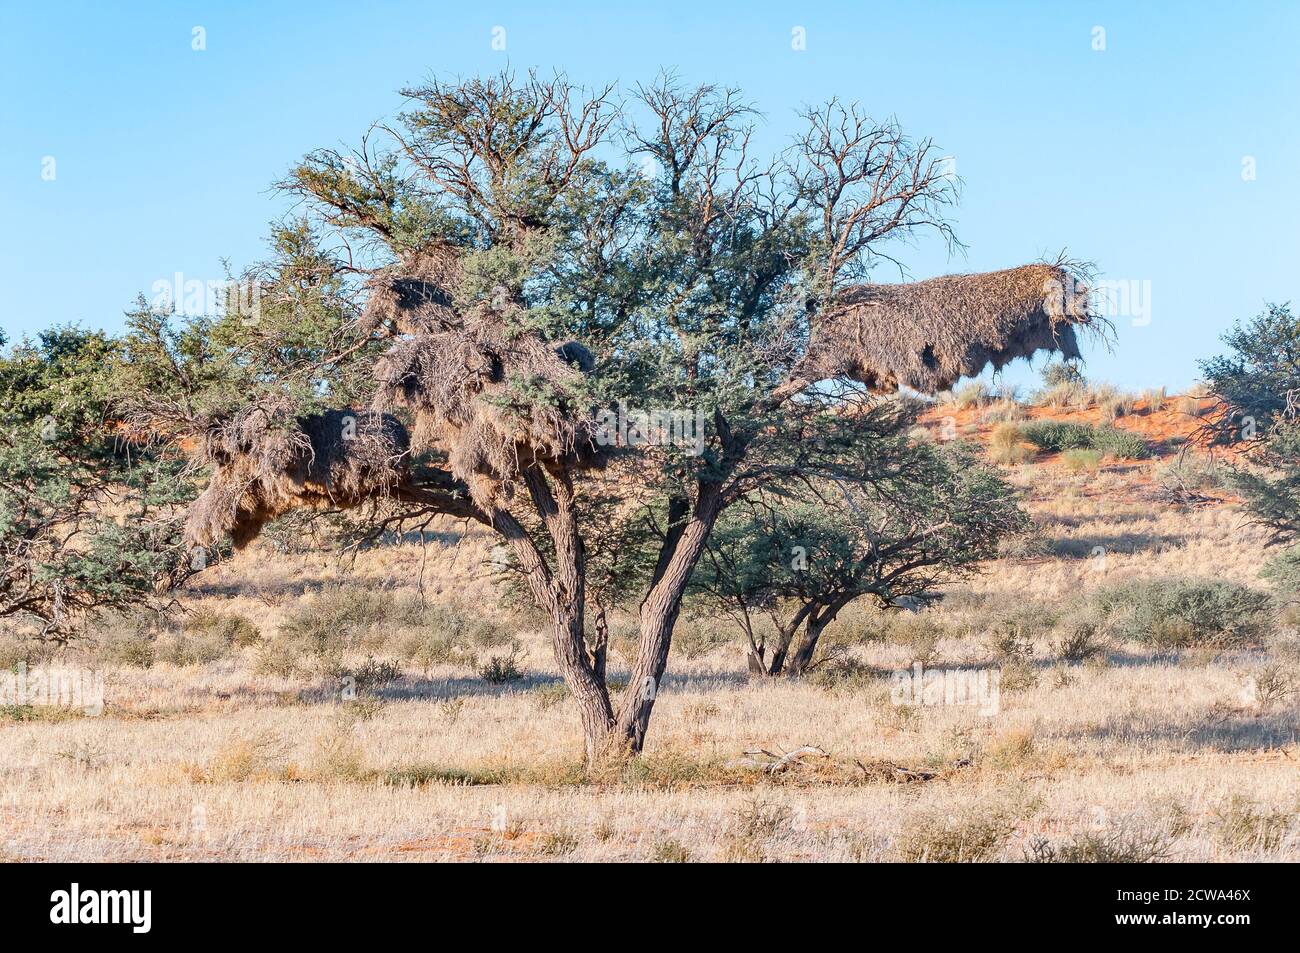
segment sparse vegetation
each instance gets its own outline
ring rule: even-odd
[[[1118,637],[1164,649],[1188,648],[1198,646],[1237,646],[1259,644],[1272,629],[1275,608],[1266,593],[1222,580],[1174,579],[1134,580],[1093,591],[1088,600],[1090,606]]]
[[[1149,450],[1144,439],[1138,434],[1113,427],[1098,427],[1086,424],[1055,421],[1035,421],[1024,426],[1023,431],[1024,438],[1042,450],[1060,452],[1075,449],[1095,450],[1118,459],[1140,459],[1149,455]]]
[[[920,813],[909,819],[894,841],[893,853],[896,860],[914,863],[979,863],[995,859],[1015,830],[1018,819],[1017,812],[999,806],[982,806],[959,811],[939,811]]]
[[[1068,470],[1077,471],[1095,472],[1099,469],[1104,455],[1100,450],[1076,448],[1064,451],[1061,455],[1061,462]]]
[[[958,247],[946,215],[957,189],[934,144],[863,116],[846,100],[804,110],[796,142],[771,161],[751,153],[751,107],[726,87],[687,88],[672,73],[637,89],[582,91],[562,78],[510,73],[420,85],[354,155],[325,148],[302,157],[280,183],[294,216],[272,226],[267,258],[243,275],[265,304],[256,322],[139,303],[121,335],[56,328],[0,350],[0,738],[5,860],[419,859],[1146,863],[1187,859],[1292,860],[1299,856],[1295,718],[1300,690],[1300,546],[1300,488],[1299,374],[1290,356],[1300,332],[1288,306],[1275,306],[1224,338],[1232,353],[1204,364],[1207,384],[1178,399],[1087,382],[1079,369],[1081,332],[1107,322],[1051,290],[1092,270],[1061,258],[991,273],[865,285],[925,230]],[[697,434],[607,432],[604,410],[637,406],[689,411]],[[1057,355],[1024,403],[987,365],[1046,351]],[[992,687],[974,704],[960,692],[898,692],[922,677]]]
[[[999,423],[992,431],[989,439],[988,450],[989,459],[995,463],[1005,465],[1018,465],[1028,462],[1033,454],[1032,449],[1026,444],[1021,427],[1013,423]]]

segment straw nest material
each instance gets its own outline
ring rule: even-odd
[[[489,510],[508,494],[526,467],[533,465],[587,468],[601,463],[590,415],[581,411],[582,376],[591,366],[591,354],[574,342],[556,347],[528,330],[512,329],[499,313],[484,310],[468,313],[463,322],[401,339],[381,359],[375,371],[379,386],[374,407],[380,410],[410,408],[415,418],[412,448],[417,452],[436,447],[446,451],[452,475],[468,484],[472,500]]]
[[[201,545],[212,545],[229,533],[237,549],[249,543],[269,521],[295,508],[344,509],[359,506],[367,499],[390,492],[405,480],[409,440],[406,429],[392,416],[363,411],[334,410],[297,420],[289,419],[284,409],[255,404],[227,419],[211,422],[203,433],[200,453],[214,469],[207,487],[190,507],[185,528],[187,538]]]
[[[394,334],[417,334],[430,332],[457,321],[457,315],[454,309],[454,295],[461,278],[460,251],[451,245],[439,244],[381,271],[368,282],[368,299],[360,321],[360,330],[369,333],[383,328]]]
[[[864,284],[846,289],[831,307],[814,319],[809,350],[800,370],[810,380],[847,376],[876,390],[891,391],[903,385],[928,394],[952,387],[960,377],[974,377],[990,364],[997,370],[1017,358],[1028,358],[1041,350],[1060,352],[1066,359],[1080,356],[1075,326],[1095,326],[1098,319],[1088,313],[1085,287],[1075,283],[1074,269],[1064,261],[1053,264],[1039,263],[988,273],[946,276],[908,284]]]

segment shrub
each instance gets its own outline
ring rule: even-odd
[[[519,646],[514,646],[508,655],[494,655],[479,670],[478,675],[491,684],[504,684],[520,680],[524,677],[519,665]]]
[[[1148,411],[1153,413],[1158,412],[1164,409],[1167,401],[1167,395],[1164,387],[1149,389],[1142,394],[1142,400],[1147,406]]]
[[[296,646],[282,639],[265,640],[258,646],[254,668],[255,674],[290,679],[300,672],[299,653]]]
[[[183,625],[183,631],[188,634],[207,636],[229,647],[243,648],[255,645],[261,640],[261,633],[257,626],[244,616],[236,613],[217,612],[204,610],[199,612],[187,619]]]
[[[670,838],[661,838],[652,845],[648,859],[651,863],[689,863],[693,857],[691,850],[677,840]]]
[[[578,835],[565,831],[559,832],[545,832],[540,835],[537,841],[537,851],[544,856],[565,856],[573,853],[579,845]]]
[[[287,751],[288,746],[279,735],[269,730],[262,730],[247,736],[234,738],[217,751],[206,765],[187,764],[183,766],[183,771],[192,781],[200,783],[239,782],[271,776],[277,764]]]
[[[1218,839],[1229,850],[1244,851],[1255,850],[1265,852],[1276,851],[1286,839],[1296,814],[1294,809],[1271,810],[1262,807],[1249,798],[1239,795],[1235,795],[1215,810],[1215,826]]]
[[[532,690],[531,695],[540,710],[548,710],[558,705],[568,698],[568,689],[562,681],[539,684]]]
[[[204,610],[184,619],[178,627],[155,624],[152,639],[153,659],[180,666],[203,664],[226,657],[232,649],[256,644],[260,638],[260,632],[254,624],[242,615]]]
[[[1094,472],[1099,469],[1103,455],[1099,450],[1076,448],[1064,451],[1061,455],[1061,461],[1069,470],[1077,472],[1082,471]]]
[[[687,659],[694,659],[702,657],[732,641],[727,629],[722,625],[706,620],[692,620],[676,627],[673,637],[673,649]]]
[[[1064,384],[1082,384],[1086,383],[1084,376],[1076,364],[1063,362],[1047,363],[1042,369],[1041,374],[1044,385],[1049,388]]]
[[[884,636],[887,641],[905,647],[909,656],[909,663],[919,662],[927,667],[936,655],[940,641],[949,634],[945,626],[932,613],[908,613],[900,612],[884,615]]]
[[[1261,577],[1269,581],[1281,592],[1289,596],[1300,593],[1300,548],[1293,548],[1274,558],[1265,564],[1260,573]]]
[[[394,599],[390,592],[359,586],[332,586],[321,590],[307,599],[294,615],[281,625],[280,634],[283,639],[301,644],[308,652],[320,656],[332,654],[355,647],[375,626],[389,618],[394,611]]]
[[[1268,594],[1238,584],[1214,580],[1155,579],[1128,582],[1096,590],[1087,601],[1119,637],[1150,644],[1161,649],[1203,646],[1234,646],[1259,644],[1272,629],[1274,618],[1273,606]]]
[[[1190,490],[1207,490],[1222,489],[1228,485],[1229,470],[1208,454],[1184,452],[1158,469],[1157,476],[1162,484]]]
[[[87,631],[95,641],[94,654],[104,662],[135,668],[150,668],[157,659],[156,643],[160,627],[156,615],[149,612],[104,615],[97,618]]]
[[[359,693],[388,685],[402,677],[402,668],[392,660],[378,660],[369,656],[362,665],[351,667],[335,666],[328,669],[328,674],[335,679],[353,679],[352,685]]]
[[[1262,710],[1267,710],[1284,701],[1296,693],[1297,688],[1295,679],[1287,668],[1277,663],[1268,663],[1253,674],[1253,679],[1255,698]]]
[[[1199,418],[1207,414],[1214,406],[1204,398],[1189,393],[1180,397],[1176,405],[1177,412],[1183,415]]]
[[[1131,394],[1115,391],[1111,389],[1097,394],[1095,398],[1100,408],[1103,418],[1108,421],[1112,421],[1120,417],[1130,415],[1133,411],[1136,402],[1135,397]]]
[[[1017,819],[1014,813],[1004,809],[972,809],[959,814],[950,814],[944,811],[925,812],[909,818],[894,841],[893,851],[897,859],[904,862],[968,863],[989,861],[994,857],[1014,832]]]
[[[1058,452],[1074,449],[1089,449],[1098,451],[1120,459],[1136,459],[1149,455],[1145,440],[1138,434],[1112,427],[1096,427],[1084,424],[1056,421],[1036,421],[1023,427],[1024,438],[1044,450]]]
[[[1025,410],[1021,405],[1013,401],[1004,401],[999,403],[992,405],[981,414],[980,420],[986,424],[1007,424],[1021,421],[1026,418]]]
[[[1055,452],[1079,448],[1091,448],[1094,442],[1096,428],[1086,424],[1044,420],[1030,423],[1021,430],[1024,438],[1043,450]]]
[[[982,405],[988,400],[989,395],[987,386],[980,380],[968,382],[955,389],[953,393],[953,401],[959,409],[968,409]]]
[[[349,781],[359,781],[367,776],[364,751],[353,732],[345,726],[339,726],[317,739],[308,771],[309,777],[320,782]]]
[[[1114,458],[1124,460],[1143,459],[1149,456],[1150,452],[1146,441],[1140,434],[1117,428],[1097,428],[1097,435],[1092,448],[1100,451]]]
[[[1028,461],[1032,455],[1032,451],[1024,442],[1021,428],[1013,423],[1002,423],[993,428],[989,441],[989,459],[995,463],[1007,465],[1017,465]]]
[[[990,642],[999,658],[1032,654],[1032,641],[1048,633],[1056,623],[1057,617],[1054,611],[1045,604],[1037,602],[1025,602],[999,612],[986,622],[985,628],[989,636]],[[1029,652],[1005,650],[1020,643],[1030,643]]]
[[[1068,382],[1059,384],[1046,388],[1035,395],[1034,401],[1037,405],[1056,408],[1074,407],[1080,409],[1087,408],[1089,401],[1089,393],[1085,384]]]
[[[1084,615],[1067,619],[1061,626],[1058,638],[1052,643],[1052,651],[1062,660],[1068,662],[1083,662],[1102,654],[1106,647],[1106,630],[1104,624],[1096,618]]]
[[[1171,833],[1158,827],[1126,825],[1099,832],[1084,832],[1073,837],[1070,841],[1057,845],[1043,838],[1036,838],[1025,853],[1025,861],[1033,863],[1152,863],[1169,859],[1174,838]]]

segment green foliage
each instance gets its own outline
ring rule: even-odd
[[[1242,496],[1253,517],[1261,524],[1271,530],[1274,542],[1291,542],[1300,537],[1300,422],[1287,419],[1276,423],[1256,455],[1257,468],[1241,467],[1233,470],[1228,479],[1229,485]]]
[[[1165,649],[1211,646],[1228,647],[1259,644],[1272,629],[1274,621],[1274,606],[1267,593],[1226,581],[1171,578],[1126,582],[1096,590],[1086,598],[1086,611],[1096,612],[1100,620],[1119,637]]]
[[[1028,423],[1023,428],[1023,435],[1026,440],[1043,450],[1058,452],[1076,449],[1095,450],[1119,459],[1140,459],[1149,455],[1149,450],[1144,439],[1138,434],[1110,426],[1098,427],[1086,424],[1045,420]]]
[[[1063,452],[1061,456],[1062,463],[1070,470],[1079,471],[1094,471],[1099,468],[1103,455],[1101,451],[1093,449],[1073,448]]]
[[[113,399],[119,346],[102,334],[60,327],[41,333],[35,342],[23,340],[0,360],[0,616],[37,635],[63,639],[78,632],[90,609],[124,607],[144,601],[178,564],[181,555],[175,524],[167,518],[166,507],[185,494],[177,489],[177,465],[160,457],[152,448],[133,446],[116,432]]]
[[[1064,362],[1052,362],[1045,365],[1040,372],[1045,387],[1049,389],[1064,385],[1082,385],[1086,383],[1084,376],[1076,364]]]
[[[517,647],[505,655],[493,655],[488,660],[479,670],[479,676],[489,683],[494,685],[505,684],[520,680],[525,676],[519,666],[520,659]]]
[[[863,481],[845,486],[782,487],[728,513],[714,533],[709,550],[691,583],[696,600],[743,621],[760,612],[779,618],[787,642],[791,628],[806,620],[811,624],[806,637],[815,643],[819,630],[855,599],[872,595],[885,606],[906,599],[929,599],[938,584],[972,573],[980,561],[994,557],[999,541],[1028,527],[1012,488],[960,443],[943,447],[891,438],[879,440],[874,453],[878,470]]]
[[[1270,560],[1260,572],[1261,577],[1269,581],[1282,593],[1288,596],[1300,595],[1300,550],[1293,548]]]
[[[1289,304],[1269,304],[1265,310],[1248,321],[1238,323],[1221,338],[1230,349],[1230,353],[1198,362],[1213,395],[1225,404],[1229,411],[1214,427],[1223,438],[1237,438],[1245,418],[1252,418],[1256,434],[1266,434],[1288,409],[1288,396],[1300,388],[1300,323],[1292,314]]]
[[[1221,441],[1264,438],[1250,447],[1256,467],[1235,467],[1228,479],[1229,485],[1245,499],[1246,505],[1258,522],[1272,530],[1275,542],[1292,542],[1300,535],[1300,427],[1291,410],[1291,402],[1300,384],[1300,325],[1287,305],[1271,305],[1248,322],[1239,323],[1222,339],[1231,352],[1201,362],[1201,368],[1212,393],[1228,411],[1205,424]]]

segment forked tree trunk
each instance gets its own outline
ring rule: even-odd
[[[691,574],[701,555],[721,508],[720,496],[716,489],[701,492],[693,514],[684,524],[668,558],[657,567],[656,580],[641,605],[638,648],[629,683],[620,700],[614,733],[616,745],[631,753],[639,753],[643,748],[653,707],[661,687],[670,647],[672,631],[680,611],[681,601]]]
[[[840,599],[828,606],[819,608],[808,615],[803,637],[787,667],[787,676],[792,677],[799,677],[807,672],[813,661],[820,638],[825,629],[836,617],[838,613],[847,603],[848,599]]]
[[[800,626],[813,608],[812,604],[804,604],[786,624],[778,624],[777,632],[770,656],[768,656],[760,670],[760,674],[773,677],[780,675],[786,668],[791,643]]]
[[[571,617],[559,616],[554,619],[553,634],[553,647],[558,666],[570,694],[578,705],[583,730],[587,764],[595,764],[608,754],[614,720],[614,715],[602,672],[599,678],[586,657],[582,616],[579,614]]]
[[[538,605],[545,606],[552,618],[553,654],[567,688],[578,706],[583,727],[587,763],[594,764],[607,755],[615,719],[603,673],[598,674],[585,640],[585,562],[582,538],[578,530],[572,484],[567,472],[554,473],[554,490],[537,467],[524,470],[524,480],[554,545],[554,571],[550,568],[520,523],[508,512],[498,511],[492,523],[512,545]]]

